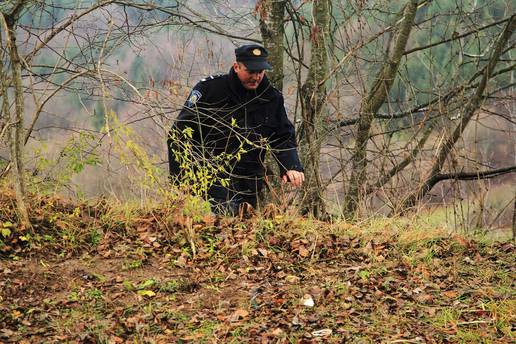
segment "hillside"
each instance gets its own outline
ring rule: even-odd
[[[363,343],[375,342],[396,343],[508,343],[514,341],[516,256],[515,244],[467,238],[429,225],[417,218],[371,220],[359,224],[318,222],[269,209],[268,214],[248,219],[216,218],[191,209],[185,213],[185,201],[144,209],[100,200],[93,204],[74,204],[55,197],[32,197],[29,206],[35,230],[22,232],[16,227],[13,191],[4,187],[0,193],[0,225],[2,232],[0,247],[0,341],[22,343]]]

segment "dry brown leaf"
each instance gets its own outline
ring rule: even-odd
[[[271,335],[277,337],[277,336],[281,336],[284,332],[281,328],[275,328],[271,333]]]
[[[292,275],[289,275],[285,277],[286,282],[291,283],[296,283],[300,281],[300,278],[296,276]]]
[[[204,336],[204,334],[202,333],[197,333],[184,337],[180,338],[183,340],[191,341],[195,341],[197,339],[203,338]]]
[[[431,294],[420,294],[422,295],[418,295],[416,299],[418,302],[427,303],[428,303],[432,302],[434,298],[433,297]]]
[[[119,343],[123,343],[124,341],[123,339],[117,336],[114,335],[110,337],[108,343],[111,344],[111,343],[115,344]]]
[[[230,323],[231,322],[235,322],[245,318],[249,315],[249,312],[243,309],[236,309],[229,318]]]
[[[304,258],[308,256],[309,255],[309,251],[302,245],[300,245],[298,249],[298,252],[300,256]]]
[[[453,290],[451,290],[449,291],[442,292],[444,293],[442,294],[448,298],[456,298],[458,296],[458,292]]]

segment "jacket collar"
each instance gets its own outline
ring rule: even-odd
[[[269,100],[268,94],[273,89],[266,75],[264,77],[256,90],[248,90],[244,88],[232,66],[228,74],[229,78],[229,82],[231,91],[237,97],[239,101],[247,101],[251,99],[262,100]]]

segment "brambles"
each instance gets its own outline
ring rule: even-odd
[[[174,184],[183,190],[186,190],[194,195],[206,199],[210,188],[216,183],[229,188],[230,175],[235,163],[241,160],[242,154],[246,153],[245,145],[253,145],[250,141],[233,133],[237,138],[240,145],[230,152],[223,152],[215,155],[194,138],[194,132],[191,127],[187,127],[181,131],[176,128],[172,128],[169,134],[168,144],[171,144],[173,157],[179,165],[180,175],[172,177]],[[230,131],[235,129],[237,123],[232,123]]]

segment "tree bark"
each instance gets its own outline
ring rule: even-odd
[[[13,174],[17,204],[17,210],[21,227],[27,229],[31,227],[25,200],[26,198],[25,183],[23,161],[23,142],[24,138],[23,131],[23,120],[24,108],[23,93],[21,73],[21,61],[17,50],[15,28],[16,30],[16,19],[25,2],[23,1],[18,1],[12,13],[8,15],[0,14],[5,29],[6,39],[6,46],[9,52],[9,56],[12,75],[11,79],[14,90],[14,111],[10,111],[6,102],[8,95],[7,91],[4,94],[4,102],[3,111],[9,111],[10,115],[9,142],[11,158],[14,169]]]
[[[514,193],[514,207],[512,211],[512,241],[516,241],[516,190]]]
[[[286,3],[286,0],[259,0],[256,6],[259,16],[259,25],[262,38],[265,48],[269,51],[269,55],[268,59],[271,64],[273,69],[267,73],[269,80],[278,90],[282,91],[284,75],[283,70],[283,64],[284,46],[283,42],[284,34],[284,19]]]
[[[364,187],[366,179],[367,159],[366,149],[370,136],[370,132],[375,113],[380,109],[386,98],[393,83],[409,37],[410,32],[414,24],[414,20],[417,10],[417,1],[411,0],[405,6],[402,12],[402,19],[398,28],[393,50],[389,58],[384,63],[376,79],[367,95],[362,102],[355,143],[351,160],[352,164],[351,175],[349,185],[344,202],[344,213],[350,217],[355,217],[358,204],[364,193]]]
[[[327,216],[325,205],[322,194],[324,189],[322,183],[319,166],[320,159],[322,120],[324,107],[326,100],[326,87],[324,81],[328,71],[328,44],[330,9],[329,0],[314,0],[313,5],[313,24],[311,30],[311,57],[307,79],[301,89],[303,127],[305,144],[305,175],[306,173],[304,208],[308,210],[317,218],[323,218]]]
[[[0,141],[2,141],[5,134],[8,130],[10,112],[9,110],[7,86],[8,82],[8,74],[4,71],[3,56],[0,56],[0,97],[2,102],[0,110]],[[0,30],[0,46],[4,45],[3,44],[3,39],[2,30]],[[0,180],[2,176],[0,172]]]
[[[267,76],[272,85],[282,92],[283,86],[283,81],[284,75],[283,70],[284,58],[283,60],[284,50],[284,19],[286,7],[286,0],[258,0],[255,9],[259,16],[259,26],[264,47],[269,51],[268,60],[272,66],[272,70],[267,71]],[[265,188],[259,193],[259,206],[276,201],[281,202],[281,198],[272,190],[278,190],[280,183],[279,178],[274,178],[275,175],[279,175],[279,171],[270,153],[268,151],[265,158],[266,172],[266,177]]]
[[[427,178],[418,189],[403,202],[401,208],[402,212],[414,206],[417,201],[421,199],[440,181],[441,171],[446,160],[450,152],[462,134],[484,98],[483,93],[505,46],[516,28],[516,15],[513,15],[507,23],[504,30],[495,43],[495,48],[490,58],[480,82],[474,94],[464,108],[464,111],[459,123],[456,127],[451,135],[444,141],[436,155],[436,158],[429,173]]]

